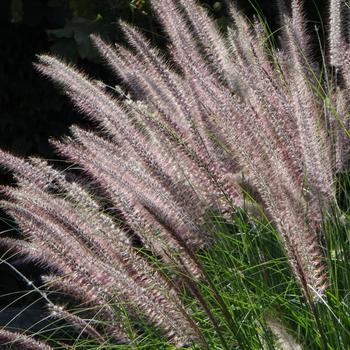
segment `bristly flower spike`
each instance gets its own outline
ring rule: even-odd
[[[234,207],[244,207],[246,186],[279,233],[291,268],[308,302],[313,303],[325,292],[328,282],[320,241],[322,234],[322,216],[335,198],[334,180],[336,173],[347,166],[349,148],[348,130],[349,126],[350,77],[349,40],[345,34],[341,0],[330,0],[329,63],[336,68],[335,82],[326,84],[334,108],[327,106],[314,88],[323,90],[314,64],[301,0],[292,0],[289,8],[283,0],[278,1],[283,25],[283,43],[279,52],[265,43],[263,27],[256,22],[252,24],[233,4],[230,9],[233,22],[224,36],[206,11],[193,0],[151,0],[151,6],[161,22],[171,44],[169,60],[137,29],[125,22],[120,25],[131,48],[108,45],[95,34],[91,39],[102,57],[122,82],[118,98],[74,67],[54,57],[40,55],[35,65],[40,73],[58,83],[77,108],[98,124],[98,130],[87,131],[75,126],[71,128],[72,137],[52,142],[60,154],[81,167],[81,173],[72,177],[39,159],[23,160],[0,150],[0,163],[14,173],[17,186],[1,188],[6,198],[0,204],[16,220],[26,237],[26,242],[8,238],[1,242],[15,253],[23,254],[53,267],[52,276],[44,279],[49,288],[61,291],[82,304],[100,309],[98,320],[107,323],[106,334],[118,342],[129,342],[136,332],[120,310],[125,309],[133,324],[142,315],[178,347],[202,341],[202,334],[182,301],[175,283],[185,273],[189,288],[205,276],[195,254],[198,250],[208,248],[215,237],[205,230],[205,224],[217,211],[228,219]],[[53,305],[56,314],[99,341],[102,333],[74,314]],[[17,341],[19,349],[51,349],[22,335]],[[18,335],[2,330],[0,336],[12,340]],[[86,189],[84,178],[95,184],[96,190]],[[165,267],[167,275],[155,268],[155,261]],[[215,319],[210,312],[206,312],[214,325]],[[124,85],[131,94],[122,93]],[[105,197],[103,204],[98,198]]]

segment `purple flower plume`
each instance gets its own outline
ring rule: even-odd
[[[268,46],[261,22],[250,23],[232,4],[229,11],[233,21],[225,36],[205,10],[193,0],[152,0],[151,5],[170,39],[170,62],[145,37],[139,30],[126,23],[119,23],[132,49],[108,44],[95,34],[91,38],[102,57],[132,94],[119,99],[74,67],[50,56],[40,55],[35,65],[39,72],[58,84],[77,107],[97,124],[99,130],[89,131],[73,126],[69,137],[53,143],[59,154],[78,165],[118,212],[118,217],[111,215],[87,187],[39,159],[24,160],[1,151],[0,162],[15,175],[17,186],[1,188],[7,198],[0,203],[16,221],[27,237],[26,241],[4,238],[2,244],[19,253],[53,266],[56,273],[43,279],[48,288],[61,291],[86,306],[98,308],[95,320],[109,324],[103,330],[117,341],[128,342],[136,332],[125,319],[125,309],[132,320],[141,314],[179,347],[201,339],[201,334],[181,300],[173,281],[166,278],[133,243],[133,235],[137,236],[142,247],[171,271],[171,277],[185,274],[192,280],[203,278],[203,272],[196,258],[196,250],[208,247],[214,238],[204,227],[212,212],[219,212],[228,219],[233,208],[244,206],[245,199],[242,190],[247,183],[256,197],[256,201],[279,232],[289,263],[306,297],[312,302],[313,295],[321,295],[327,287],[327,276],[320,243],[322,214],[334,200],[334,176],[347,165],[349,146],[348,129],[349,125],[350,57],[349,39],[345,35],[342,1],[330,0],[329,64],[342,76],[340,85],[330,80],[321,83],[313,60],[301,0],[292,0],[290,12],[283,1],[279,2],[283,41],[281,51]],[[51,306],[53,316],[63,319],[77,329],[98,340],[104,338],[98,326],[60,306]],[[15,341],[20,349],[51,349],[27,337],[1,330],[0,338]]]

